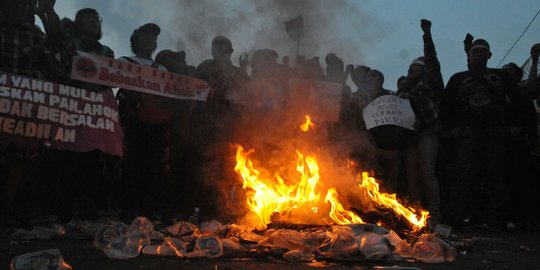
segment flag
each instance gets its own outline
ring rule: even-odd
[[[303,32],[303,27],[304,27],[302,14],[299,16],[293,19],[289,20],[285,22],[285,28],[289,37],[295,41],[299,39]]]

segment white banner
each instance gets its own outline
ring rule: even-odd
[[[71,78],[77,80],[146,93],[178,99],[184,99],[206,101],[210,88],[206,82],[197,78],[178,74],[128,62],[116,60],[111,58],[78,51],[79,55],[74,57],[72,67]]]
[[[374,100],[363,109],[363,116],[367,130],[382,125],[397,125],[412,130],[414,130],[413,126],[415,122],[415,116],[411,106],[409,100],[400,98],[393,95],[384,95]]]

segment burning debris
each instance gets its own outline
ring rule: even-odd
[[[136,218],[130,226],[116,222],[104,225],[96,234],[95,246],[103,251],[107,257],[119,259],[134,258],[140,254],[178,257],[182,258],[257,257],[275,256],[288,261],[309,263],[318,260],[377,261],[416,260],[428,263],[437,263],[455,260],[455,249],[434,234],[424,234],[429,213],[424,210],[406,206],[397,199],[395,194],[380,192],[378,182],[366,171],[355,174],[341,169],[339,181],[329,181],[326,177],[332,175],[324,172],[328,168],[336,168],[329,155],[323,155],[321,147],[311,148],[308,143],[301,143],[300,137],[306,136],[315,143],[320,139],[311,133],[317,126],[307,114],[304,123],[299,126],[300,130],[289,144],[298,146],[292,155],[275,148],[273,154],[267,158],[270,165],[266,167],[255,159],[255,149],[245,150],[242,145],[234,144],[236,164],[234,170],[242,180],[242,188],[245,192],[246,214],[235,224],[223,225],[217,221],[203,222],[198,226],[189,222],[179,222],[162,230],[156,230],[150,221],[143,217]],[[395,219],[383,218],[388,214],[393,215]],[[386,227],[398,226],[395,231]],[[353,207],[363,203],[359,210]],[[287,168],[285,164],[291,164],[293,168]]]
[[[139,216],[130,226],[117,222],[103,225],[96,235],[94,245],[102,250],[107,257],[117,259],[129,259],[140,255],[169,256],[183,258],[261,258],[271,256],[294,262],[309,262],[329,260],[336,261],[401,261],[414,259],[427,263],[438,263],[455,260],[456,250],[434,234],[422,234],[412,246],[394,231],[372,224],[359,224],[320,226],[304,230],[278,229],[270,229],[262,231],[253,231],[247,227],[234,224],[223,225],[216,221],[205,222],[198,227],[188,222],[179,222],[162,230],[156,230],[148,219]]]
[[[367,223],[356,213],[346,209],[340,201],[340,196],[336,188],[331,181],[321,178],[321,167],[315,154],[305,154],[296,148],[295,170],[289,170],[282,167],[275,171],[264,168],[257,168],[251,158],[255,150],[246,150],[240,145],[235,145],[236,151],[236,162],[235,170],[243,179],[242,189],[246,189],[247,203],[251,212],[245,219],[248,226],[252,226],[258,229],[264,229],[279,212],[278,218],[294,223],[319,225]],[[353,196],[352,201],[366,203],[374,207],[391,209],[396,215],[406,219],[414,231],[419,231],[427,225],[428,211],[405,206],[397,200],[396,194],[389,194],[381,192],[377,180],[364,171],[356,176],[351,172],[339,175],[339,182],[348,184],[344,192],[351,193],[349,197]],[[304,123],[300,125],[300,130],[305,133],[309,132],[315,125],[310,116],[306,114]],[[352,187],[358,188],[357,192],[349,192]],[[316,150],[320,153],[320,147]],[[296,175],[289,173],[294,171]]]

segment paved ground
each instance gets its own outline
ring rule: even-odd
[[[260,258],[243,258],[195,259],[188,260],[171,257],[141,255],[135,259],[123,260],[108,259],[101,251],[93,247],[91,240],[87,239],[22,240],[11,239],[4,231],[0,236],[0,269],[9,269],[9,262],[13,257],[30,252],[56,248],[60,250],[66,261],[76,270],[123,270],[146,269],[152,270],[185,269],[292,269],[296,270],[309,269],[398,269],[421,270],[434,269],[447,270],[508,269],[513,270],[540,269],[540,233],[509,232],[497,233],[492,233],[476,229],[470,229],[457,233],[455,238],[462,247],[455,261],[450,263],[434,264],[428,264],[416,262],[369,262],[365,261],[351,262],[329,262],[321,261],[310,264],[300,263],[291,263],[279,258],[268,257]],[[389,268],[396,265],[403,268]]]

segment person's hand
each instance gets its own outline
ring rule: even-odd
[[[431,21],[430,21],[426,19],[421,19],[421,25],[420,25],[422,30],[423,30],[424,33],[430,33],[431,25]]]
[[[345,73],[348,74],[352,73],[354,69],[354,65],[352,64],[348,64],[345,69]]]
[[[464,46],[465,51],[468,52],[472,44],[474,37],[469,33],[467,33],[465,39],[463,40]]]
[[[245,54],[240,55],[239,60],[240,69],[244,71],[247,70],[247,66],[249,65],[249,55],[247,53],[243,53]]]
[[[49,11],[54,9],[54,7],[56,0],[38,0],[38,3],[36,11],[37,14],[43,14]]]
[[[350,75],[352,80],[356,86],[360,87],[362,79],[365,75],[370,69],[369,67],[361,65],[362,66],[357,66],[351,73]]]
[[[536,43],[538,44],[534,44],[531,48],[530,55],[531,53],[531,58],[535,61],[537,61],[540,55],[540,43]]]

